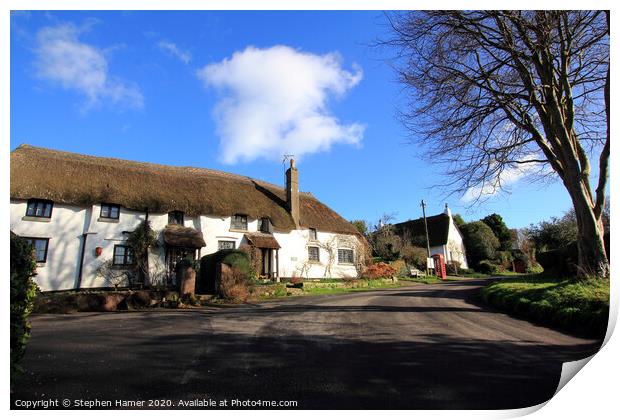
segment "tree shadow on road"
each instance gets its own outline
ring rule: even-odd
[[[306,335],[291,328],[267,324],[255,333],[222,333],[209,328],[207,315],[191,313],[184,317],[144,317],[135,319],[130,330],[150,329],[151,333],[132,336],[110,324],[108,329],[87,330],[76,328],[62,332],[41,332],[34,336],[25,361],[29,373],[14,389],[12,399],[56,398],[143,399],[191,399],[195,398],[271,400],[296,400],[300,409],[501,409],[526,407],[546,401],[553,395],[558,383],[563,362],[583,358],[597,351],[601,343],[569,346],[545,345],[513,341],[466,340],[443,334],[418,335],[414,341],[359,340],[321,335]],[[195,332],[191,327],[175,328],[181,321],[195,323]]]

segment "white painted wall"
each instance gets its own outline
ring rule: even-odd
[[[447,264],[452,261],[456,261],[460,263],[460,268],[469,269],[467,262],[465,248],[461,234],[450,214],[450,221],[447,244],[431,247],[431,255],[440,254],[444,256],[444,260]]]
[[[42,238],[49,238],[47,261],[37,266],[36,282],[42,290],[58,290],[71,289],[76,288],[82,235],[85,229],[85,221],[88,210],[80,207],[55,204],[52,211],[51,219],[39,219],[25,220],[27,200],[10,200],[10,228],[12,232],[20,236]]]
[[[89,207],[70,206],[54,203],[51,220],[45,221],[24,220],[27,201],[11,199],[11,229],[16,235],[33,237],[50,238],[47,262],[37,268],[38,275],[35,280],[42,290],[62,290],[78,288],[111,287],[104,279],[96,275],[97,268],[105,261],[112,259],[115,244],[123,244],[127,236],[124,232],[131,232],[145,217],[145,213],[121,208],[119,221],[100,220],[100,204]],[[326,273],[330,253],[324,248],[320,248],[320,262],[308,263],[308,245],[318,245],[309,240],[309,229],[301,229],[288,232],[274,232],[274,236],[280,245],[279,256],[279,277],[333,278],[356,277],[358,273],[355,264],[339,264],[337,260],[337,248],[354,249],[355,260],[357,256],[358,239],[353,235],[343,235],[324,232],[317,232],[317,243],[333,246],[334,260],[331,266],[331,273]],[[231,217],[201,216],[193,217],[185,215],[185,226],[202,231],[206,244],[200,251],[201,256],[217,252],[219,240],[234,240],[236,249],[243,243],[244,234],[257,232],[258,220],[248,220],[248,232],[230,229]],[[168,221],[168,213],[150,213],[149,218],[155,231],[159,233],[158,240],[160,245],[149,254],[149,267],[152,271],[165,270],[165,253],[161,233]],[[81,285],[77,283],[83,232],[87,234]],[[95,249],[102,247],[102,254],[97,257]]]
[[[111,287],[112,285],[107,283],[105,279],[96,275],[97,268],[104,262],[113,258],[114,245],[123,245],[128,235],[122,232],[130,232],[134,230],[145,217],[144,213],[121,208],[119,219],[114,221],[99,218],[100,212],[100,205],[92,205],[89,211],[87,237],[84,258],[83,274],[81,284],[81,288],[102,287]],[[97,247],[102,247],[102,254],[98,257],[95,252]]]
[[[338,248],[354,249],[354,259],[357,259],[359,243],[357,238],[352,235],[344,235],[317,231],[317,241],[310,241],[310,233],[308,229],[294,230],[287,234],[279,233],[273,233],[281,248],[279,252],[279,268],[281,277],[328,278],[338,278],[357,277],[358,273],[355,264],[338,264]],[[319,246],[319,262],[309,262],[308,257],[308,246]],[[332,263],[330,264],[330,253],[328,248],[332,250],[333,256]]]

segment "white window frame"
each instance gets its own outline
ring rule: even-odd
[[[236,249],[236,241],[232,240],[218,240],[218,251],[223,250],[227,250],[232,249],[232,250]],[[223,247],[222,248],[222,244],[232,244],[232,247],[227,247],[229,246]]]
[[[308,261],[314,263],[319,263],[320,261],[320,248],[317,246],[308,246]],[[316,259],[313,259],[311,256],[310,249],[316,249]]]
[[[341,265],[354,265],[355,263],[355,259],[354,250],[349,248],[338,248],[337,253],[338,251],[338,264]],[[351,261],[343,261],[341,258],[341,251],[345,251],[351,255]]]
[[[243,214],[236,214],[231,217],[231,221],[230,228],[231,230],[246,231],[248,230],[248,216]],[[237,218],[246,220],[239,222],[235,220]],[[236,225],[236,223],[241,223],[241,225]]]

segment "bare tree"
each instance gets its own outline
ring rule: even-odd
[[[395,213],[384,213],[373,227],[371,232],[368,235],[368,240],[372,248],[373,254],[385,260],[392,260],[398,258],[401,249],[404,241],[395,232],[392,223],[395,218]]]
[[[338,236],[334,236],[329,239],[324,241],[315,241],[314,244],[327,253],[327,260],[324,264],[324,268],[325,266],[323,277],[328,278],[332,276],[331,270],[336,260],[337,252]]]
[[[96,270],[96,276],[101,277],[116,290],[120,287],[129,286],[134,276],[134,272],[119,267],[114,264],[112,259],[110,259],[105,261],[98,266]]]
[[[449,180],[446,186],[453,192],[478,191],[477,198],[505,188],[508,181],[516,176],[527,176],[531,181],[559,177],[572,199],[578,222],[579,265],[584,273],[605,277],[609,275],[609,261],[604,249],[602,216],[605,206],[605,191],[608,181],[610,146],[609,123],[609,13],[597,11],[430,11],[388,14],[395,36],[383,43],[396,48],[399,77],[412,95],[409,111],[403,112],[403,122],[430,152],[432,162],[444,165]],[[591,186],[591,160],[598,158],[598,179],[594,192]]]

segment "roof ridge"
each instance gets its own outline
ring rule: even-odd
[[[170,165],[151,162],[146,162],[134,160],[103,156],[99,156],[62,150],[48,148],[22,143],[13,150],[11,154],[19,150],[29,149],[35,151],[39,151],[53,154],[61,158],[83,158],[91,160],[94,163],[105,163],[101,161],[115,162],[121,164],[131,164],[137,167],[142,165],[154,169],[165,169],[181,171],[197,171],[209,175],[219,176],[240,181],[251,183],[255,182],[264,187],[277,189],[284,191],[286,186],[276,184],[260,179],[225,171],[203,167]],[[300,191],[299,193],[310,198],[316,199],[312,193]]]
[[[425,218],[423,217],[419,217],[415,219],[409,219],[401,222],[395,223],[393,224],[396,225],[402,224],[414,221],[422,220]],[[439,217],[443,216],[447,217],[447,216],[444,212],[433,215],[426,216],[426,219]]]

